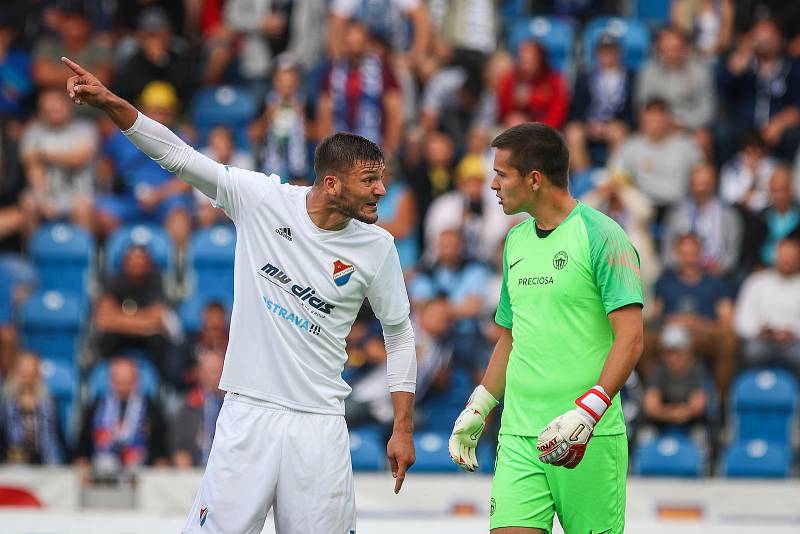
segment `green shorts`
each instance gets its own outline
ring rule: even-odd
[[[593,437],[587,447],[584,458],[576,468],[568,469],[542,463],[538,458],[535,437],[500,434],[490,508],[490,529],[515,526],[541,529],[548,533],[552,531],[553,513],[557,513],[566,534],[615,534],[624,532],[626,494],[626,477],[628,461],[627,440],[624,434]]]

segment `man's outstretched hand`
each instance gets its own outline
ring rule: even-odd
[[[79,105],[86,104],[103,110],[121,130],[126,130],[134,124],[138,115],[138,111],[130,103],[118,97],[101,83],[94,75],[70,59],[62,56],[61,61],[75,74],[67,80],[67,92],[72,101]]]
[[[95,76],[73,61],[65,57],[61,57],[62,62],[73,71],[74,75],[67,80],[67,92],[69,96],[75,103],[80,105],[85,103],[91,106],[101,108],[108,104],[112,94]]]

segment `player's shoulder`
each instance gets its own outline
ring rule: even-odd
[[[590,240],[594,240],[605,241],[613,236],[616,237],[622,235],[626,235],[621,226],[612,218],[598,210],[583,203],[579,203],[578,208],[578,215],[586,230]]]
[[[525,231],[525,229],[533,223],[534,219],[532,218],[527,218],[512,226],[508,231],[506,235],[506,241],[508,242],[509,240]]]
[[[354,226],[354,234],[357,234],[361,237],[369,239],[386,246],[392,245],[394,242],[394,238],[390,232],[375,224],[366,223],[354,219],[352,223]]]

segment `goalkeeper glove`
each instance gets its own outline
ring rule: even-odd
[[[478,468],[476,453],[477,442],[483,431],[485,424],[485,420],[490,411],[499,403],[481,384],[475,388],[468,401],[466,407],[457,418],[448,445],[451,460],[462,468],[471,472]]]
[[[577,407],[556,418],[540,433],[537,443],[539,458],[542,462],[571,469],[577,466],[583,458],[586,447],[592,435],[595,426],[611,403],[611,400],[601,386],[597,385],[586,392],[575,401]]]

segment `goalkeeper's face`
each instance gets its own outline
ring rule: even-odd
[[[534,193],[531,188],[530,181],[520,175],[519,171],[510,164],[511,151],[507,149],[497,149],[495,153],[494,166],[495,176],[491,183],[491,188],[496,194],[505,214],[509,215],[529,211]]]
[[[387,193],[383,184],[384,162],[375,162],[365,162],[357,164],[348,175],[339,179],[340,185],[337,193],[332,198],[335,207],[345,216],[373,225],[378,220],[377,207],[378,201]]]

